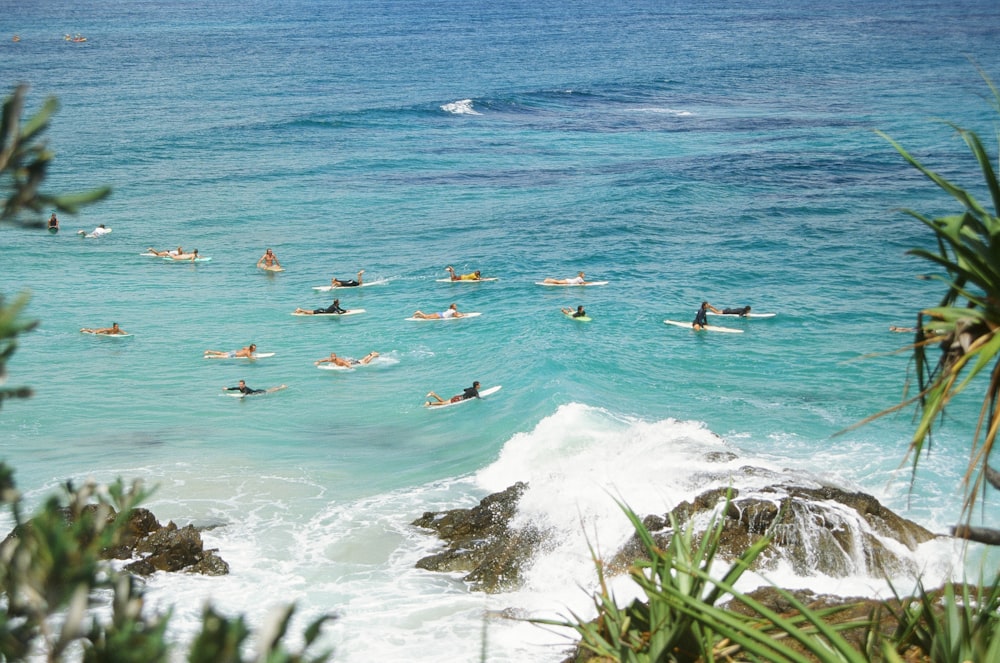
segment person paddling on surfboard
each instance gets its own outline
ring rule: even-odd
[[[707,314],[709,310],[720,315],[721,312],[706,301],[703,301],[696,314],[696,316],[692,323],[693,330],[699,331],[707,326]]]
[[[178,246],[176,250],[171,250],[159,251],[152,247],[147,248],[147,253],[149,253],[159,257],[170,257],[179,256],[185,254],[181,246]]]
[[[432,407],[474,398],[480,398],[479,393],[480,381],[474,381],[472,387],[465,389],[462,394],[457,395],[445,400],[432,391],[427,393],[427,398],[434,398],[436,401],[428,401],[423,405]]]
[[[165,257],[178,261],[195,261],[200,258],[199,254],[198,249],[194,249],[189,253],[185,253],[173,254],[169,252]]]
[[[586,313],[582,305],[579,305],[575,312],[574,312],[572,308],[562,308],[561,310],[564,314],[575,318],[586,317]]]
[[[357,274],[357,278],[354,280],[346,279],[348,280],[341,280],[334,277],[331,280],[331,287],[337,288],[338,287],[360,287],[363,283],[363,274],[365,270],[361,269]]]
[[[564,279],[546,278],[542,282],[548,284],[567,285],[583,285],[587,283],[584,272],[580,271],[576,277]]]
[[[305,315],[328,314],[342,314],[347,312],[346,310],[340,307],[339,299],[334,299],[332,304],[328,307],[324,308],[319,308],[311,310],[299,308],[295,309],[294,314]]]
[[[267,269],[279,268],[281,267],[280,263],[274,254],[272,248],[267,248],[265,253],[257,262],[257,267]]]
[[[357,365],[367,365],[374,359],[379,356],[379,352],[373,351],[361,359],[346,358],[338,356],[335,352],[331,352],[330,357],[315,361],[314,364],[318,366],[322,364],[331,364],[346,368],[350,368]]]
[[[255,354],[257,348],[256,344],[252,343],[238,350],[232,351],[226,351],[204,350],[204,357],[215,358],[252,358]]]
[[[79,331],[85,333],[107,335],[123,335],[128,333],[121,329],[117,322],[113,322],[112,328],[83,328]]]
[[[472,280],[481,280],[481,270],[476,270],[470,273],[461,275],[457,275],[453,267],[449,266],[445,268],[449,273],[451,281]]]
[[[222,387],[223,391],[238,391],[243,395],[250,395],[270,393],[286,388],[284,384],[266,389],[253,389],[247,386],[244,380],[240,379],[237,387]]]
[[[462,313],[458,311],[456,303],[452,303],[445,311],[440,312],[424,313],[418,310],[413,314],[412,318],[425,319],[439,319],[458,318],[463,317]]]
[[[751,310],[751,306],[747,305],[742,307],[732,308],[725,308],[720,312],[724,315],[738,315],[741,317],[745,317],[749,314]]]

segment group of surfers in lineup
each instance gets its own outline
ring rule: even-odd
[[[707,313],[746,315],[752,310],[750,306],[719,310],[704,300],[698,310],[692,324],[692,329],[701,330],[707,326]],[[333,351],[330,356],[313,362],[317,366],[328,364],[345,368],[368,364],[380,355],[373,350],[361,359],[340,357]],[[427,394],[426,407],[439,406],[473,398],[479,398],[479,381],[475,381],[471,387],[464,389],[462,393],[447,399],[442,398],[432,391]],[[252,343],[237,350],[226,351],[204,350],[204,358],[255,358],[257,345]],[[440,319],[459,318],[464,316],[453,302],[445,311],[426,313],[418,310],[412,316],[418,319]],[[179,245],[176,250],[159,251],[151,247],[146,250],[152,255],[180,260],[194,260],[198,258],[197,248],[187,254]],[[341,307],[339,299],[334,299],[333,303],[326,308],[310,309],[296,308],[295,313],[303,315],[328,314],[340,314],[348,312]],[[237,387],[223,387],[223,391],[238,391],[243,395],[270,393],[287,387],[283,385],[266,389],[253,389],[247,386],[244,380],[240,380]],[[257,267],[270,270],[283,269],[272,248],[268,248],[257,262]],[[562,279],[546,278],[541,283],[555,285],[587,285],[584,271],[580,271],[575,277]],[[459,275],[449,265],[446,269],[452,281],[482,281],[481,270]],[[364,270],[359,270],[356,279],[331,279],[331,287],[360,287],[363,283]],[[122,335],[127,334],[116,322],[110,328],[82,328],[81,332],[106,335]],[[561,308],[562,312],[568,316],[576,318],[586,317],[586,312],[581,304],[575,311],[571,308]],[[54,212],[49,221],[49,227],[58,227],[58,221]],[[103,223],[97,228],[104,229]]]

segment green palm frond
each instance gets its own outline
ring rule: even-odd
[[[993,209],[981,204],[967,187],[962,187],[921,163],[902,146],[883,132],[876,132],[893,146],[905,160],[951,197],[961,207],[958,213],[931,218],[912,210],[903,211],[932,229],[937,241],[937,251],[923,248],[912,249],[908,253],[931,263],[945,272],[930,277],[943,283],[947,288],[938,306],[920,310],[912,352],[919,390],[915,400],[920,408],[918,424],[911,439],[910,454],[914,475],[922,454],[930,445],[935,428],[942,420],[947,406],[979,377],[989,375],[983,395],[979,418],[973,435],[971,459],[965,478],[966,485],[965,514],[969,517],[981,487],[1000,426],[1000,289],[1000,183],[991,158],[977,133],[949,123],[966,144],[977,164]],[[1000,90],[984,75],[993,96],[992,106],[1000,113]],[[937,357],[930,355],[936,347]]]

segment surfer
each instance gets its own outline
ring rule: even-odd
[[[80,331],[86,333],[106,335],[123,335],[128,333],[120,328],[118,322],[113,322],[112,326],[108,328],[81,328]]]
[[[561,285],[583,285],[587,283],[584,272],[580,271],[576,277],[564,279],[545,278],[542,283]]]
[[[481,280],[481,270],[476,270],[470,273],[461,275],[457,275],[453,267],[449,266],[444,269],[449,272],[451,281],[472,280],[472,281]]]
[[[181,246],[178,246],[176,250],[171,250],[159,251],[151,247],[147,248],[147,253],[149,253],[159,257],[171,257],[180,256],[184,254],[184,252]]]
[[[169,252],[164,256],[177,261],[187,261],[185,260],[194,261],[200,259],[198,249],[194,249],[189,253],[181,253],[173,254]]]
[[[52,213],[48,220],[47,225],[49,232],[58,232],[59,228],[59,222],[56,213],[52,211]]]
[[[332,304],[328,307],[324,308],[319,308],[312,310],[298,308],[297,307],[293,314],[305,315],[328,314],[342,314],[347,312],[346,310],[340,307],[339,299],[334,299]]]
[[[378,352],[372,351],[360,360],[351,358],[346,358],[338,356],[335,352],[331,352],[330,356],[314,362],[316,366],[323,364],[331,364],[347,368],[359,365],[367,365],[375,358],[379,356]]]
[[[107,228],[104,224],[99,224],[92,232],[88,234],[83,230],[78,231],[77,235],[78,234],[88,238],[98,238],[111,232],[111,229]]]
[[[420,319],[440,319],[459,318],[465,315],[458,311],[456,303],[452,303],[449,308],[441,312],[425,313],[419,310],[415,312],[412,317]]]
[[[732,308],[726,308],[722,309],[721,313],[725,315],[738,315],[742,317],[746,317],[751,311],[751,306],[747,305],[742,307]]]
[[[288,386],[283,384],[265,389],[253,389],[247,386],[244,380],[240,379],[237,387],[222,387],[223,391],[239,391],[244,396],[271,393],[284,389]]]
[[[561,311],[566,315],[576,318],[585,317],[586,313],[582,305],[579,305],[575,312],[572,308],[562,308]]]
[[[223,391],[238,391],[245,395],[265,393],[267,391],[263,389],[253,389],[247,386],[244,380],[240,379],[237,387],[223,387]]]
[[[266,269],[281,268],[280,263],[274,254],[271,248],[267,248],[265,254],[258,260],[256,265],[257,267]]]
[[[230,351],[225,351],[205,350],[203,355],[207,358],[253,358],[258,347],[252,343],[238,350]]]
[[[337,288],[338,287],[360,287],[363,283],[363,278],[362,276],[365,270],[361,269],[357,274],[357,278],[354,280],[341,280],[334,277],[331,280],[331,287]]]
[[[721,311],[712,306],[709,302],[703,301],[696,314],[696,316],[692,323],[693,330],[699,331],[707,326],[707,314],[709,310],[720,315]]]
[[[452,397],[447,400],[442,399],[433,391],[427,393],[427,398],[434,398],[436,401],[429,401],[425,402],[424,406],[438,406],[450,403],[454,403],[472,398],[480,398],[479,393],[480,381],[474,381],[472,387],[464,389],[463,393]]]

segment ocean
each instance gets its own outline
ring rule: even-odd
[[[868,492],[902,515],[942,534],[960,517],[962,482],[978,409],[974,393],[957,403],[911,485],[906,449],[915,424],[908,411],[835,435],[901,399],[908,375],[907,335],[887,332],[890,325],[912,326],[919,308],[936,304],[944,289],[907,249],[935,246],[929,231],[901,209],[944,215],[956,208],[873,131],[880,129],[985,200],[976,163],[945,120],[976,131],[994,147],[997,116],[978,68],[1000,79],[1000,5],[993,0],[854,2],[523,1],[303,0],[0,2],[0,76],[6,96],[19,81],[30,83],[29,112],[54,95],[61,105],[46,135],[56,157],[45,186],[52,193],[112,185],[111,198],[62,220],[59,235],[0,226],[4,297],[30,292],[29,318],[41,320],[8,364],[9,384],[31,384],[36,394],[0,410],[0,451],[32,506],[65,481],[137,479],[157,488],[147,505],[162,522],[216,526],[203,537],[233,569],[225,578],[155,575],[147,585],[150,607],[174,610],[170,638],[189,642],[206,600],[257,625],[276,604],[296,603],[298,625],[329,611],[340,615],[325,635],[338,660],[473,661],[559,661],[567,638],[521,621],[485,618],[498,610],[539,618],[586,612],[596,580],[586,542],[611,552],[631,533],[616,498],[643,513],[662,513],[707,489],[706,451],[731,451],[744,464]],[[440,543],[408,524],[426,511],[469,506],[517,481],[530,482],[520,517],[559,529],[561,544],[540,555],[521,590],[492,595],[470,592],[460,577],[413,568]],[[774,318],[724,321],[742,334],[696,333],[662,324],[664,319],[690,321],[701,301],[776,313]],[[884,580],[861,569],[848,578],[778,572],[772,581],[848,595],[880,593]],[[940,541],[915,552],[928,585],[962,573],[962,546]],[[437,412],[423,406],[426,393],[458,394],[475,380],[503,388],[488,398]],[[332,353],[357,357],[380,352],[374,364],[351,371],[318,371],[312,363]],[[293,309],[325,307],[334,298],[366,313],[342,319],[291,317]],[[233,350],[251,343],[275,356],[254,361],[202,359],[204,349]],[[480,317],[443,322],[408,322],[414,310],[439,311],[453,304]],[[213,260],[177,264],[139,254],[181,245]],[[288,385],[275,394],[236,400],[221,390],[241,379],[256,388]],[[536,286],[544,277],[570,278],[580,271],[607,286],[565,288]],[[492,283],[441,283],[446,266],[499,278]],[[326,293],[313,288],[363,271],[371,286]],[[114,322],[133,335],[117,340],[78,333]],[[266,274],[254,264],[271,247],[286,271]],[[580,304],[594,320],[579,324],[559,312]],[[113,231],[100,239],[79,237],[100,223]],[[735,471],[725,479],[739,489],[747,479]]]

